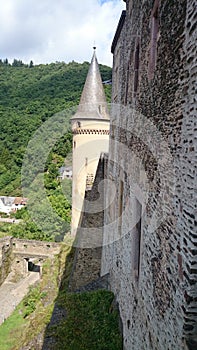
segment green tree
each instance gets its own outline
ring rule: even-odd
[[[29,68],[32,68],[34,65],[32,60],[31,59],[29,66]]]
[[[6,57],[4,60],[4,64],[7,65],[9,64],[8,59]]]

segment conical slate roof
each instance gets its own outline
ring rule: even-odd
[[[102,82],[95,50],[95,46],[93,55],[87,76],[85,84],[83,90],[78,108],[76,113],[72,119],[85,119],[100,120],[104,119],[105,120],[109,120],[109,117],[107,109],[107,104],[105,95]]]

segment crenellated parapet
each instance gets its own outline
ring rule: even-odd
[[[90,135],[90,134],[94,135],[98,134],[96,135],[109,135],[109,130],[99,129],[101,130],[95,129],[77,129],[73,130],[73,135],[80,135],[78,134],[82,135],[80,134],[86,135]]]

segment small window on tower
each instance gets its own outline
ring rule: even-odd
[[[73,142],[73,147],[76,148],[76,141]]]
[[[79,122],[77,122],[77,127],[81,128],[79,127],[81,127],[81,123]]]
[[[89,165],[88,164],[88,158],[86,156],[85,161],[85,166]]]

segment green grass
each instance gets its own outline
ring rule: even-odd
[[[10,229],[12,224],[8,223],[0,222],[0,238],[3,238],[10,235]]]
[[[10,350],[13,345],[22,334],[23,330],[23,327],[26,321],[23,317],[22,313],[20,312],[22,305],[20,303],[13,313],[0,327],[0,349],[3,350]]]
[[[52,336],[56,341],[55,350],[122,350],[122,341],[118,326],[118,312],[112,308],[112,305],[114,297],[113,293],[107,291],[99,290],[92,292],[86,292],[77,294],[71,293],[61,292],[58,297],[57,301],[58,305],[65,308],[67,315],[66,319],[58,324],[47,329],[47,336]]]

